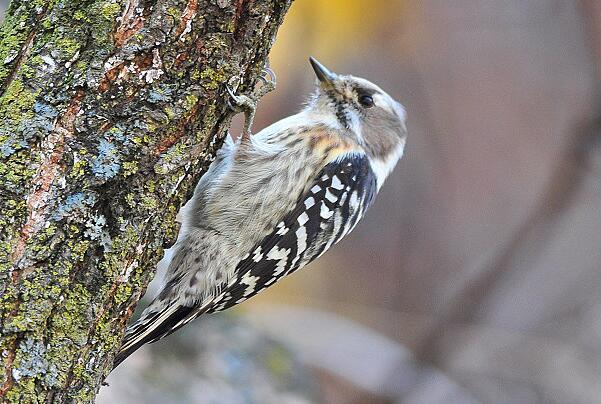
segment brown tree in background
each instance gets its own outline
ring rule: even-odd
[[[112,365],[112,353],[118,348],[124,328],[153,273],[164,246],[172,244],[176,236],[175,216],[219,145],[232,113],[227,108],[226,85],[241,93],[255,85],[278,28],[292,0],[251,1],[241,0],[102,0],[81,2],[13,0],[0,30],[0,395],[3,402],[91,402]]]

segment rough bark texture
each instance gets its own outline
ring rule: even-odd
[[[175,216],[219,145],[231,115],[226,106],[226,84],[241,93],[254,84],[291,0],[103,0],[71,1],[13,0],[0,33],[0,396],[3,402],[91,402],[111,367],[112,355],[119,345],[124,327],[151,277],[164,247],[172,244],[176,236]]]

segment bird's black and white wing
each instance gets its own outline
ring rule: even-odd
[[[236,269],[236,276],[212,302],[205,312],[215,312],[229,308],[253,296],[278,280],[302,267],[321,255],[353,229],[373,200],[377,192],[376,177],[365,154],[348,154],[325,166],[315,179],[310,190],[300,198],[295,208],[280,221],[272,233],[263,239],[250,254],[239,263]]]
[[[157,341],[175,331],[204,313],[217,312],[233,306],[253,296],[282,278],[307,264],[322,254],[352,230],[373,200],[377,191],[376,177],[366,156],[362,154],[348,154],[325,166],[314,180],[310,188],[298,201],[296,207],[281,220],[273,231],[260,242],[236,267],[236,276],[229,283],[221,285],[214,297],[203,304],[191,306],[182,305],[174,302],[160,310],[147,313],[141,320],[129,328],[120,351],[114,360],[115,367],[143,344]]]

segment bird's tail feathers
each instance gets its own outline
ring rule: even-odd
[[[157,312],[151,312],[144,314],[136,323],[129,327],[126,333],[121,347],[114,360],[113,369],[117,367],[120,363],[143,345],[147,343],[155,342],[164,337],[172,333],[184,325],[196,318],[202,313],[198,308],[185,306],[178,304],[173,304]]]

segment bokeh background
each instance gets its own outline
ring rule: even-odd
[[[278,76],[278,89],[262,99],[255,124],[256,130],[297,111],[315,82],[307,58],[311,54],[335,71],[372,79],[407,107],[409,134],[407,152],[366,217],[351,235],[318,261],[232,311],[207,317],[168,339],[142,349],[112,374],[99,397],[99,403],[175,402],[228,403],[601,403],[601,105],[599,98],[601,51],[601,2],[594,0],[376,0],[296,0],[280,31],[271,55],[271,66]]]

